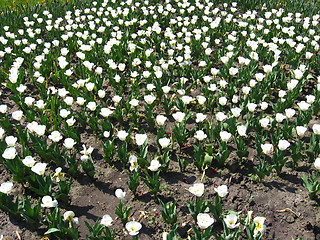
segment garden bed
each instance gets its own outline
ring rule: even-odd
[[[231,2],[183,1],[150,2],[80,1],[61,6],[52,4],[18,11],[7,11],[1,16],[0,33],[0,185],[0,233],[7,239],[233,239],[320,239],[318,180],[320,144],[319,99],[320,80],[319,67],[319,3],[304,4],[270,1],[264,5],[258,1]]]

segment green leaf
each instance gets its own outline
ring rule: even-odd
[[[49,228],[51,229],[47,229],[49,230],[45,232],[44,235],[46,235],[57,232],[60,232],[60,229],[54,228]]]
[[[307,79],[313,79],[314,77],[310,74],[308,74],[306,78]]]
[[[205,169],[206,167],[211,165],[213,158],[213,156],[210,156],[210,155],[206,153],[205,155],[203,165]]]

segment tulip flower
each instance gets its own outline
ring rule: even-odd
[[[11,182],[5,182],[1,184],[0,187],[0,192],[1,192],[8,195],[9,194],[12,192],[13,187],[13,183]]]
[[[121,200],[125,200],[126,192],[125,192],[121,189],[116,189],[115,194],[116,197]]]
[[[58,201],[56,200],[52,200],[52,197],[50,196],[44,196],[42,199],[41,207],[46,208],[53,208],[57,206],[58,205]]]
[[[220,197],[225,197],[228,193],[228,187],[225,185],[220,185],[222,186],[217,186],[219,187],[215,188],[214,189],[218,194]]]
[[[226,225],[229,229],[233,229],[239,227],[240,223],[237,223],[238,219],[237,215],[233,214],[228,214],[230,215],[225,216],[225,218],[223,219],[226,224]]]
[[[204,184],[202,183],[195,183],[193,186],[189,187],[188,191],[197,196],[197,197],[201,197],[203,195],[204,191]]]
[[[112,226],[113,219],[112,219],[110,215],[106,214],[108,215],[104,215],[101,220],[100,223],[100,224],[105,226],[108,227]]]
[[[209,214],[205,213],[199,213],[197,216],[197,222],[198,226],[202,229],[205,229],[212,225],[214,223],[214,219],[212,217],[211,218]]]
[[[131,221],[127,223],[126,223],[125,227],[129,234],[129,235],[134,236],[138,234],[139,234],[139,232],[142,227],[141,223],[135,221]]]
[[[72,211],[66,211],[63,216],[64,221],[68,221],[71,222],[78,224],[79,224],[79,221],[78,217],[75,217],[75,213]]]

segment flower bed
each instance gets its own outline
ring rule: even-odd
[[[260,1],[214,3],[207,1],[169,1],[158,3],[151,1],[132,1],[122,2],[105,0],[92,2],[80,1],[73,4],[40,6],[20,12],[7,12],[1,17],[0,34],[0,150],[1,154],[0,209],[4,212],[1,230],[6,238],[38,239],[45,236],[51,239],[121,239],[129,237],[136,239],[288,239],[301,237],[309,239],[319,238],[318,213],[320,124],[318,118],[320,106],[319,41],[319,13],[306,11],[308,6],[268,4],[255,6]],[[316,2],[312,7],[320,9]]]

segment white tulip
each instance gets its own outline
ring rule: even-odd
[[[139,100],[135,99],[131,99],[129,102],[129,104],[133,107],[137,107],[139,104]]]
[[[110,215],[104,215],[101,220],[100,223],[100,224],[105,226],[108,227],[112,226],[113,219],[112,219]]]
[[[129,158],[130,168],[129,167],[130,171],[137,170],[139,166],[138,164],[138,160],[136,156],[132,155],[131,154]]]
[[[314,134],[319,135],[320,135],[320,124],[314,124],[312,128]]]
[[[268,118],[263,118],[259,120],[260,125],[264,128],[267,128],[270,122],[270,119]]]
[[[169,93],[169,92],[171,89],[172,88],[168,86],[164,86],[163,85],[162,90],[165,94]]]
[[[288,108],[290,109],[285,109],[285,113],[286,117],[290,119],[295,115],[296,111],[294,109]]]
[[[281,150],[286,150],[290,145],[290,143],[286,140],[280,140],[278,144],[278,148]]]
[[[186,114],[181,112],[177,112],[173,114],[172,115],[175,120],[175,121],[180,122],[182,122],[183,121]]]
[[[238,218],[237,215],[233,214],[228,214],[230,215],[225,216],[225,218],[223,219],[229,229],[233,229],[239,227],[240,223],[237,223]]]
[[[108,108],[101,108],[100,113],[101,116],[106,117],[110,116],[113,112],[113,111]]]
[[[41,207],[48,208],[53,208],[57,206],[58,204],[57,200],[52,200],[52,197],[50,196],[44,196],[42,199]]]
[[[116,103],[114,104],[118,104],[122,99],[123,98],[117,95],[116,95],[111,99]]]
[[[308,104],[313,104],[316,98],[314,95],[307,95],[306,98],[308,100],[306,100]]]
[[[293,72],[295,76],[295,78],[299,80],[300,79],[303,77],[303,73],[300,69],[297,69],[293,70]]]
[[[139,234],[139,232],[142,227],[141,223],[134,221],[129,221],[131,222],[127,222],[125,226],[126,229],[129,233],[129,235],[134,236],[138,234]]]
[[[115,194],[116,197],[121,200],[125,200],[126,192],[125,192],[121,189],[116,189]]]
[[[256,72],[255,77],[258,82],[260,82],[264,79],[265,75],[262,73],[257,73]]]
[[[36,125],[33,130],[34,130],[35,133],[39,136],[43,136],[45,134],[46,126],[47,125]]]
[[[54,142],[58,142],[63,138],[59,131],[54,131],[47,137]]]
[[[306,131],[307,131],[307,127],[301,126],[297,126],[296,128],[296,132],[299,137],[303,137],[304,136]]]
[[[301,111],[305,111],[309,109],[310,105],[310,104],[304,101],[300,101],[302,102],[297,103],[298,106]]]
[[[217,88],[216,84],[210,84],[208,88],[208,90],[212,91],[213,92],[217,90]]]
[[[242,110],[241,109],[236,107],[237,108],[231,108],[232,116],[235,117],[239,117],[241,113]]]
[[[67,118],[71,112],[70,111],[65,109],[61,109],[59,113],[59,115],[63,118]]]
[[[164,148],[168,147],[170,144],[171,143],[169,138],[160,138],[158,141],[161,147]]]
[[[196,123],[203,122],[206,118],[208,116],[202,113],[197,113],[196,116]]]
[[[7,195],[11,193],[13,188],[13,183],[11,182],[5,182],[1,184],[0,187],[0,192],[1,192]]]
[[[100,89],[98,92],[99,99],[100,97],[101,99],[105,97],[106,96],[106,92],[105,91]]]
[[[223,106],[225,106],[227,103],[227,98],[225,97],[220,97],[218,100],[219,104]]]
[[[74,140],[75,139],[70,138],[66,138],[64,141],[63,145],[68,149],[72,149],[73,147],[76,143]]]
[[[197,223],[199,227],[199,228],[204,229],[208,228],[210,226],[214,223],[214,219],[212,217],[211,218],[209,214],[205,213],[199,213],[197,216]]]
[[[3,158],[9,160],[11,160],[15,158],[17,154],[17,152],[15,148],[13,147],[8,147],[10,148],[6,148],[2,155]]]
[[[183,103],[187,105],[188,104],[192,101],[193,101],[193,98],[189,96],[182,96],[181,99],[183,102]]]
[[[256,80],[252,79],[249,81],[249,86],[253,88],[254,87],[256,86],[257,82]]]
[[[68,125],[69,126],[73,126],[76,121],[76,120],[72,115],[72,117],[66,120],[66,122]]]
[[[299,81],[295,79],[291,79],[293,80],[289,80],[291,81],[287,83],[287,87],[289,91],[293,90],[297,85],[299,82]]]
[[[109,138],[110,136],[110,131],[105,131],[104,130],[103,135],[105,138]]]
[[[125,131],[123,130],[119,130],[121,131],[118,131],[117,136],[121,141],[125,141],[128,135],[129,134]]]
[[[286,116],[280,113],[277,113],[275,118],[278,123],[281,123],[285,118],[286,120]]]
[[[84,103],[87,101],[82,97],[77,97],[76,103],[81,106],[85,104]]]
[[[221,122],[227,119],[228,117],[225,113],[221,112],[218,112],[216,115],[216,117],[217,121]]]
[[[78,217],[75,217],[75,213],[72,211],[66,211],[63,216],[64,216],[64,221],[68,221],[73,222],[77,224],[79,224],[79,222]]]
[[[38,108],[42,110],[45,108],[46,104],[43,100],[39,100],[35,102],[37,103],[33,104]]]
[[[202,105],[205,103],[206,99],[207,98],[201,95],[198,95],[196,98],[199,104]]]
[[[215,76],[220,72],[220,70],[215,68],[211,68],[211,70],[210,70],[212,75]]]
[[[254,224],[255,222],[254,236],[255,238],[260,231],[261,235],[265,230],[266,229],[266,225],[264,225],[264,222],[266,218],[264,217],[255,217],[253,220]]]
[[[264,154],[269,154],[273,152],[273,145],[271,144],[262,144],[261,147]]]
[[[84,155],[89,156],[91,155],[94,149],[94,148],[90,146],[87,148],[84,144],[82,145],[83,149],[83,150],[79,152]]]
[[[147,84],[147,86],[146,86],[148,91],[151,91],[157,87],[153,84]],[[147,72],[150,74],[150,72],[146,71]],[[149,77],[148,75],[146,78]]]
[[[263,69],[265,73],[268,73],[272,72],[273,67],[270,65],[267,65],[263,66]]]
[[[228,193],[228,189],[227,185],[223,185],[219,186],[216,188],[213,189],[217,192],[220,197],[225,197]]]
[[[118,68],[120,71],[124,71],[125,67],[126,67],[125,63],[120,63],[118,64]]]
[[[8,147],[14,147],[17,141],[17,137],[11,136],[7,136],[5,139],[5,141]]]
[[[91,82],[89,82],[85,84],[86,89],[89,91],[93,91],[93,90],[95,86],[95,84]]]
[[[247,131],[247,127],[244,125],[240,125],[238,126],[237,127],[237,131],[240,136],[247,136],[246,131]]]
[[[74,100],[73,97],[67,96],[64,100],[65,103],[70,106],[72,105]]]
[[[320,170],[320,158],[319,157],[317,158],[316,159],[314,163],[314,167],[318,170]]]
[[[219,134],[222,141],[225,142],[229,141],[232,136],[232,134],[226,131],[221,131]]]
[[[23,112],[19,110],[17,111],[12,112],[12,118],[15,120],[20,121],[23,115]]]
[[[22,84],[20,84],[16,89],[18,92],[23,93],[27,88],[28,87]]]
[[[150,165],[148,168],[149,170],[154,172],[158,170],[161,165],[159,161],[155,159],[153,160],[151,160]]]
[[[261,110],[266,110],[268,107],[268,103],[266,102],[261,102],[260,105]]]
[[[31,156],[26,156],[22,161],[25,166],[30,167],[30,168],[34,166],[36,162],[34,158]]]
[[[143,145],[147,140],[148,142],[148,139],[147,134],[136,134],[135,137],[136,144],[139,146]]]
[[[229,74],[233,76],[234,76],[239,72],[238,68],[231,67],[229,70]]]
[[[194,136],[197,140],[201,141],[205,139],[206,137],[207,139],[207,135],[201,130],[198,130]]]
[[[281,89],[278,93],[278,95],[280,98],[284,98],[286,95],[287,94],[286,91],[282,90]]]
[[[93,102],[87,102],[89,103],[85,106],[91,111],[95,111],[97,106],[96,102],[92,101]]]
[[[32,171],[39,175],[43,175],[45,172],[45,171],[47,164],[45,163],[36,163],[31,169]]]
[[[250,112],[254,112],[257,106],[257,104],[253,103],[249,103],[248,102],[247,107]]]
[[[242,91],[244,95],[248,95],[251,89],[251,87],[245,86],[243,88],[242,86]]]
[[[157,115],[156,119],[156,123],[160,126],[163,126],[165,122],[167,119],[168,118],[162,115]]]
[[[144,99],[147,104],[152,104],[156,99],[156,97],[152,95],[148,95],[144,96]]]
[[[202,183],[195,183],[193,186],[189,187],[188,191],[193,194],[197,196],[197,197],[201,197],[203,195],[204,191],[204,184]]]

